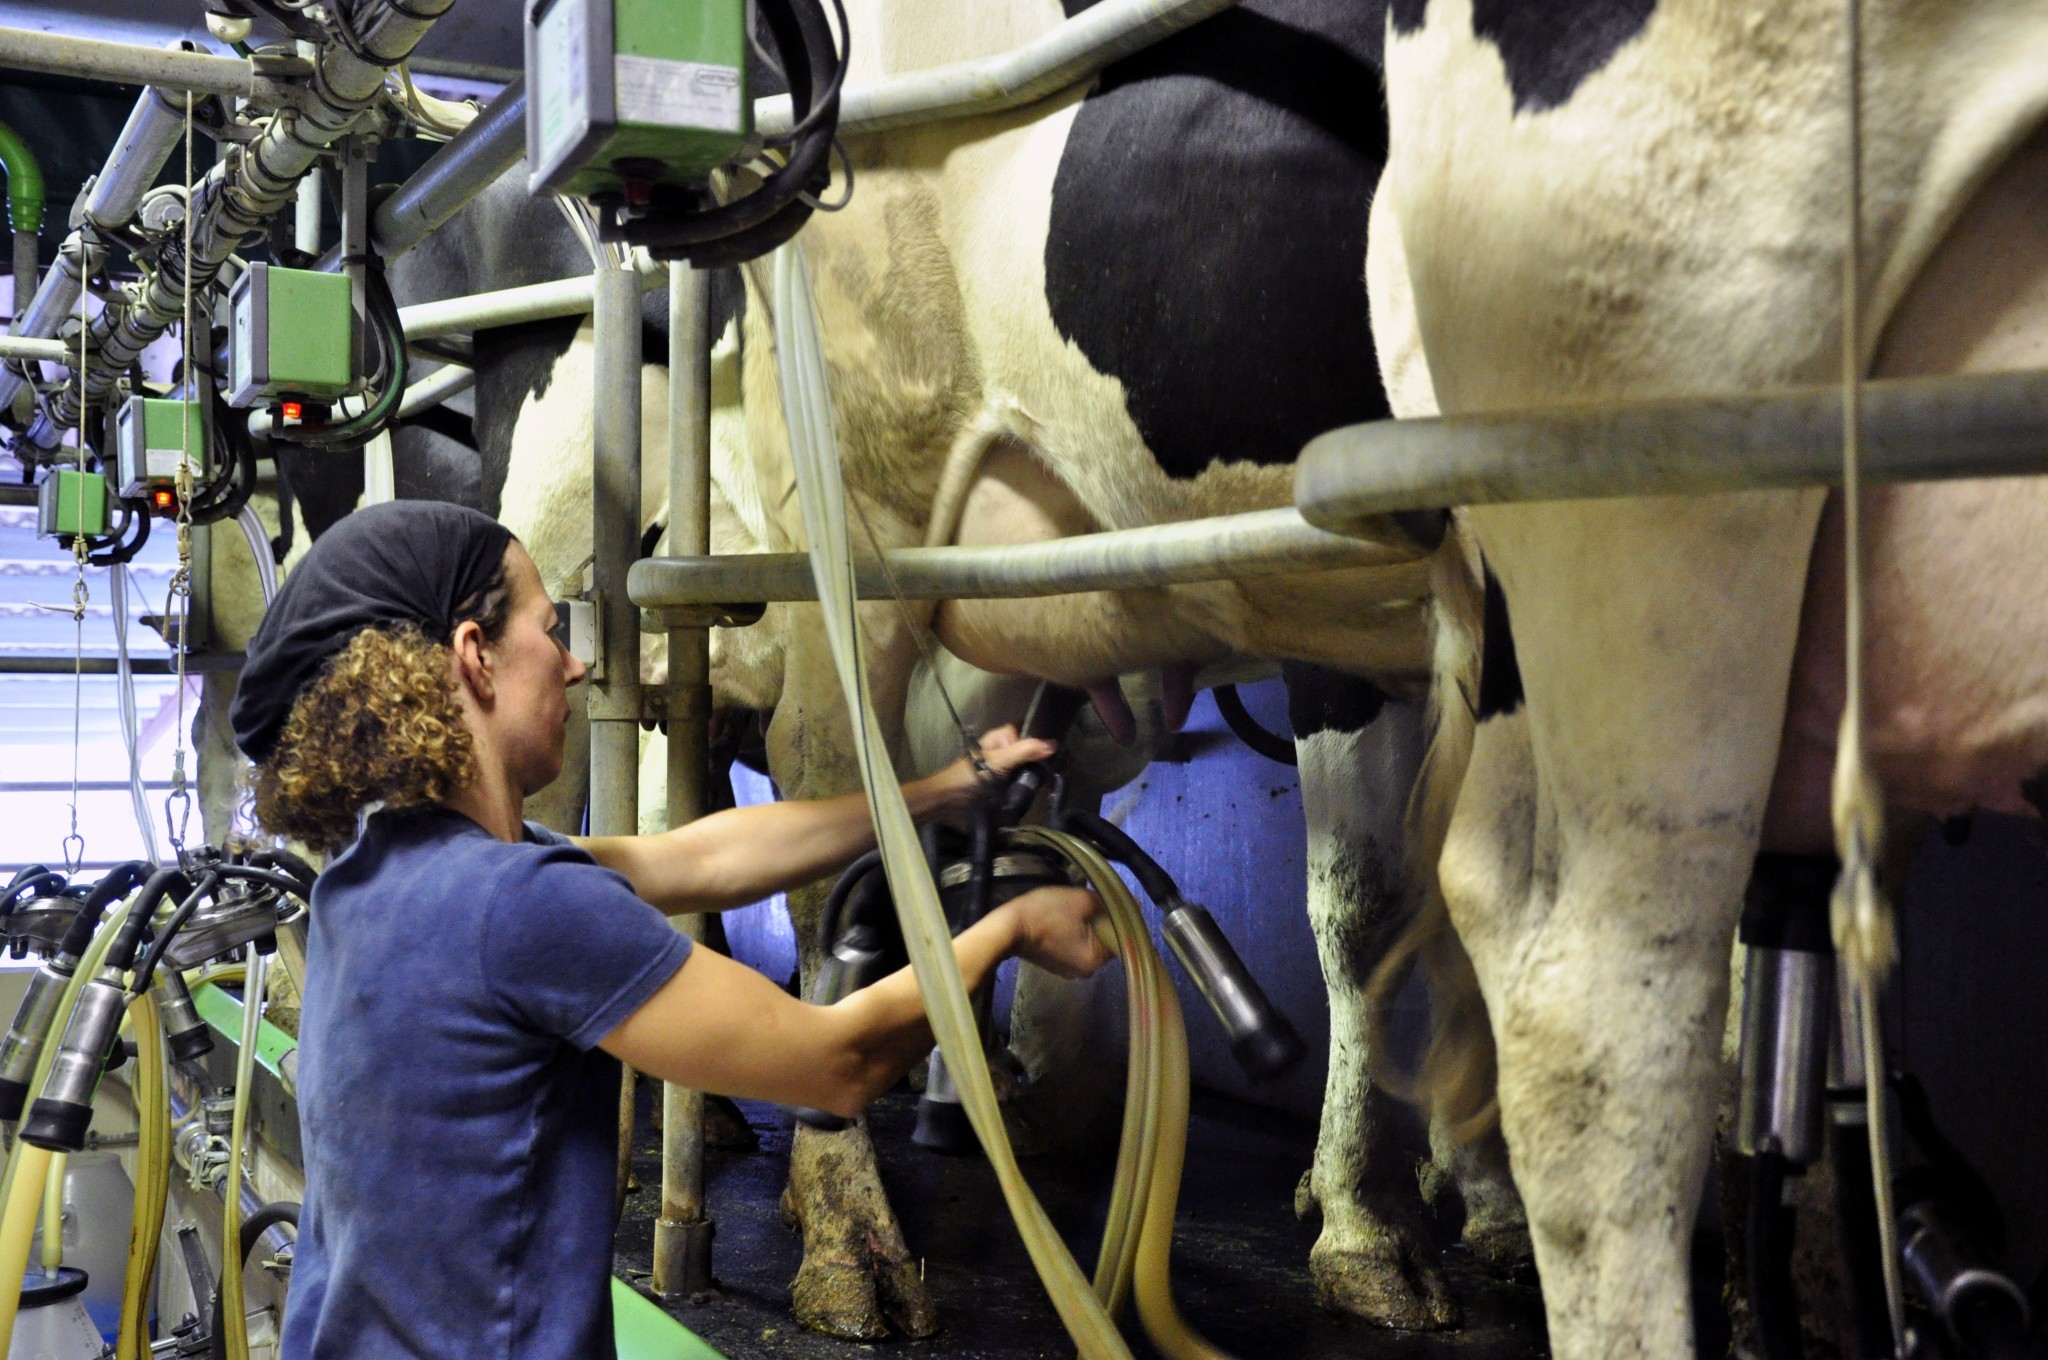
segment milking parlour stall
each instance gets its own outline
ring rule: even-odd
[[[0,1044],[0,1348],[10,1360],[431,1356],[1738,1357],[1989,1360],[2048,1355],[2048,919],[2040,910],[2048,788],[2048,237],[2048,3],[1789,0],[7,0],[0,4],[0,154],[14,247],[0,365]]]

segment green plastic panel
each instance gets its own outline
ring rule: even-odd
[[[612,1281],[617,1360],[726,1360],[720,1353],[625,1283],[614,1277]]]
[[[275,390],[328,399],[344,394],[352,384],[353,316],[350,280],[343,274],[271,267],[268,272],[268,339],[269,383]]]
[[[104,535],[108,530],[107,485],[102,474],[70,468],[55,468],[50,471],[38,491],[38,531],[41,536],[64,534]]]
[[[212,982],[193,989],[192,998],[199,1016],[230,1046],[239,1044],[243,1022],[242,1000]],[[298,1046],[294,1038],[267,1021],[261,1021],[256,1056],[257,1064],[277,1078],[290,1094],[296,1095],[295,1081],[284,1072],[283,1061]]]

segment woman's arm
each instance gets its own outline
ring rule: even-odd
[[[875,843],[865,795],[852,794],[830,799],[789,801],[721,811],[656,836],[579,838],[576,842],[601,864],[624,875],[640,897],[669,914],[722,911],[751,904],[773,894],[837,872]],[[912,814],[919,822],[965,811],[979,792],[979,776],[965,758],[903,788]],[[1013,728],[1003,726],[981,738],[984,761],[999,776],[1029,762],[1048,758],[1056,748],[1042,739],[1018,739]]]
[[[709,949],[697,948],[668,982],[601,1042],[602,1048],[638,1069],[668,1081],[721,1094],[816,1108],[851,1117],[893,1085],[934,1043],[914,976],[907,967],[829,1007],[796,1000],[762,975]],[[979,986],[1005,957],[1019,955],[1065,976],[1088,976],[1106,963],[1108,952],[1092,925],[1100,902],[1084,888],[1040,888],[996,909],[953,941],[967,988]]]

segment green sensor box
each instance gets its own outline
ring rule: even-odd
[[[181,460],[189,454],[194,482],[204,481],[209,474],[207,458],[208,447],[203,403],[194,401],[137,396],[125,402],[116,416],[116,494],[125,499],[146,496],[153,487],[173,486]]]
[[[529,93],[526,130],[530,193],[594,197],[623,195],[627,181],[677,185],[699,184],[737,153],[751,131],[751,105],[746,95],[746,0],[534,0],[526,13],[525,64]]]
[[[104,536],[108,529],[107,481],[100,473],[56,466],[50,470],[38,490],[38,534],[42,537],[83,534],[90,537]]]
[[[349,280],[344,274],[282,268],[262,262],[251,264],[230,292],[230,380],[227,400],[231,406],[244,409],[290,395],[328,401],[352,390],[355,317]]]

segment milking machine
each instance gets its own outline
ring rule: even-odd
[[[1019,837],[1022,820],[1049,784],[1052,790],[1046,825],[1129,871],[1160,913],[1160,932],[1225,1031],[1236,1059],[1253,1080],[1270,1080],[1292,1068],[1306,1051],[1291,1022],[1272,1004],[1206,908],[1186,899],[1171,876],[1123,830],[1087,809],[1065,804],[1063,786],[1043,765],[1032,765],[977,803],[965,832],[934,823],[920,833],[952,932],[958,934],[1004,903],[1037,887],[1074,884],[1079,874],[1069,859]],[[824,960],[813,982],[809,1000],[830,1005],[906,963],[878,852],[870,852],[848,868],[836,882],[820,918],[819,937]],[[912,1138],[921,1145],[949,1155],[974,1152],[979,1146],[940,1051],[934,1048]],[[992,981],[973,995],[974,1014],[986,1048],[994,1043]],[[827,1132],[845,1127],[848,1121],[820,1111],[797,1110],[797,1119]]]
[[[1786,1185],[1827,1155],[1834,1164],[1837,1220],[1861,1356],[1893,1356],[1867,1139],[1865,1082],[1887,1081],[1882,1054],[1866,1054],[1841,1002],[1829,912],[1839,866],[1832,857],[1762,854],[1756,860],[1738,933],[1745,955],[1737,1146],[1749,1163],[1750,1201],[1745,1233],[1747,1288],[1759,1344],[1769,1360],[1796,1360],[1804,1354],[1791,1269],[1794,1212],[1785,1202]],[[1895,1078],[1903,1127],[1927,1160],[1893,1179],[1904,1278],[1929,1325],[1908,1328],[1910,1356],[2041,1360],[2048,1352],[2033,1338],[2028,1295],[1995,1265],[2002,1234],[1989,1192],[1938,1129],[1915,1081]]]
[[[311,893],[312,869],[285,851],[227,852],[199,846],[163,868],[139,860],[116,866],[91,885],[73,885],[43,866],[28,866],[0,894],[10,950],[43,956],[0,1051],[0,1118],[21,1120],[0,1194],[0,1279],[21,1272],[27,1283],[18,1301],[0,1290],[0,1353],[49,1355],[55,1360],[100,1356],[110,1342],[122,1360],[150,1352],[150,1289],[168,1194],[173,1113],[165,1077],[166,1061],[189,1065],[214,1046],[183,973],[248,953],[246,1022],[258,1016],[262,958],[274,949],[276,931],[298,915]],[[102,1074],[132,1060],[131,1087],[139,1120],[137,1166],[120,1289],[92,1288],[93,1273],[63,1266],[64,1246],[73,1239],[60,1204],[79,1200],[79,1218],[90,1212],[73,1186],[80,1163],[64,1163],[84,1151]],[[219,1170],[229,1198],[229,1243],[270,1226],[262,1211],[242,1222],[240,1168],[253,1047],[247,1025],[234,1086],[207,1089],[204,1105],[225,1115]],[[239,1294],[240,1258],[223,1261],[212,1327],[191,1329],[175,1354],[199,1354],[225,1341],[232,1352],[244,1321]],[[39,1273],[28,1268],[38,1209],[43,1219]],[[80,1309],[96,1298],[83,1331],[61,1306],[75,1298]],[[109,1243],[99,1242],[74,1260],[94,1259],[105,1272]],[[32,1333],[43,1350],[21,1350]]]

